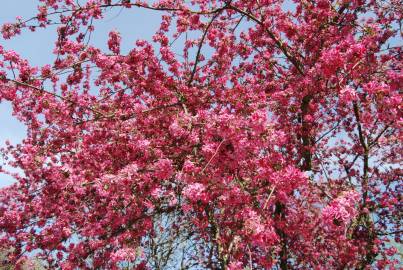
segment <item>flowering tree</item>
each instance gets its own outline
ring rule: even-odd
[[[7,259],[18,266],[33,252],[52,269],[244,269],[380,269],[397,266],[396,251],[389,241],[401,242],[401,144],[401,110],[402,64],[401,35],[402,5],[396,0],[319,0],[315,1],[245,0],[161,0],[157,1],[103,0],[78,1],[66,0],[40,0],[37,17],[2,25],[2,34],[5,39],[54,24],[58,24],[54,63],[40,67],[34,66],[14,52],[0,48],[0,99],[12,102],[14,115],[27,126],[28,133],[22,144],[5,146],[2,153],[9,158],[8,165],[18,168],[24,173],[12,175],[18,182],[0,191],[0,245],[5,250],[13,250]],[[129,52],[120,52],[121,37],[118,31],[109,32],[108,51],[103,51],[89,42],[95,20],[101,20],[108,11],[119,8],[144,9],[161,14],[161,23],[151,42],[137,40]],[[172,48],[179,43],[180,54]]]

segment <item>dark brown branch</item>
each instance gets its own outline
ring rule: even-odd
[[[273,32],[268,29],[265,29],[265,30],[269,36],[275,43],[277,47],[281,50],[286,57],[295,67],[302,76],[304,73],[302,66],[302,64],[297,60],[295,56],[292,55],[289,51],[289,47],[285,44],[284,44],[282,40],[277,38]],[[262,21],[261,21],[253,15],[234,6],[230,5],[229,4],[228,8],[233,10],[244,15],[250,19],[263,27],[264,25]]]
[[[188,82],[187,85],[190,86],[194,79],[194,78],[200,58],[201,50],[202,49],[205,38],[209,30],[209,29],[214,21],[218,16],[220,13],[221,12],[217,12],[222,10],[223,9],[219,9],[215,14],[206,27],[205,31],[204,31],[202,36],[199,42],[198,49],[196,55],[195,62]]]
[[[304,118],[308,114],[309,104],[312,99],[312,95],[307,95],[302,99],[301,108],[301,125],[302,125],[301,129],[302,147],[303,145],[302,153],[303,163],[302,168],[304,171],[308,171],[312,169],[312,156],[311,149],[313,142],[312,138],[310,136],[310,132],[309,123],[306,122]]]
[[[356,118],[358,133],[360,143],[363,150],[363,159],[364,164],[363,171],[363,180],[362,184],[363,190],[363,201],[365,205],[365,203],[367,195],[368,184],[369,156],[369,150],[367,144],[366,144],[363,132],[360,120],[360,114],[357,102],[354,102],[353,105],[355,118]]]
[[[8,79],[6,80],[14,83],[17,85],[27,87],[42,93],[48,94],[55,97],[60,98],[60,99],[75,105],[80,106],[89,110],[97,114],[98,115],[102,115],[104,114],[95,109],[91,107],[86,106],[82,106],[75,102],[70,99],[67,98],[55,93],[48,91],[43,88],[40,88],[30,84],[12,79]]]

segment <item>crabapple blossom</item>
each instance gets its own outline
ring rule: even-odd
[[[0,30],[4,39],[11,39],[28,31],[55,31],[54,61],[42,66],[35,66],[19,52],[0,47],[0,102],[11,102],[15,118],[26,126],[27,134],[21,144],[6,143],[1,152],[4,159],[0,172],[10,174],[17,182],[0,190],[0,249],[8,252],[8,263],[18,265],[33,253],[51,269],[120,269],[127,263],[134,269],[392,269],[396,264],[396,247],[391,244],[401,245],[401,182],[402,96],[401,2],[397,1],[365,0],[344,1],[224,0],[143,0],[39,0],[35,16],[4,23]],[[161,22],[149,41],[142,39],[130,41],[131,46],[123,46],[124,37],[117,29],[105,34],[106,44],[93,44],[91,35],[110,12],[122,10],[135,13],[139,9],[161,15]]]

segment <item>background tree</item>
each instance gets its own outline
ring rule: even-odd
[[[173,0],[167,1],[41,0],[36,17],[3,25],[2,32],[5,39],[30,31],[58,24],[54,63],[39,67],[32,66],[15,52],[0,48],[0,99],[12,101],[15,116],[28,128],[27,138],[20,145],[8,145],[2,152],[12,160],[7,164],[23,170],[23,174],[14,176],[18,183],[0,191],[0,245],[6,249],[14,247],[9,259],[18,266],[26,254],[34,251],[46,261],[49,268],[76,269],[122,268],[145,269],[343,269],[392,268],[397,265],[396,248],[388,244],[393,237],[396,243],[401,243],[401,87],[402,83],[401,38],[402,4],[398,1],[354,0],[282,1],[276,0],[242,1]],[[107,12],[116,8],[145,9],[162,14],[162,21],[153,38],[153,43],[138,39],[130,52],[121,52],[121,38],[118,31],[109,32],[108,53],[90,42],[95,20],[101,20]]]

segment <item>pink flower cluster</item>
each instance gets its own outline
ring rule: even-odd
[[[341,89],[339,96],[341,104],[347,104],[358,100],[358,96],[356,92],[352,87],[348,86],[344,87],[346,88]]]
[[[360,194],[355,191],[348,191],[338,197],[322,210],[322,216],[324,223],[328,225],[332,228],[342,226],[346,226],[357,216],[358,212],[357,208],[357,204],[360,198]]]
[[[401,165],[403,61],[401,47],[391,45],[399,38],[401,17],[399,1],[342,0],[294,1],[291,8],[283,0],[193,0],[94,0],[84,1],[62,0],[38,0],[39,5],[34,18],[17,18],[17,22],[4,24],[0,30],[6,39],[40,27],[49,32],[57,24],[53,61],[42,66],[35,66],[14,51],[0,47],[0,101],[10,101],[14,116],[27,127],[26,138],[18,145],[7,143],[0,151],[4,165],[0,170],[17,179],[14,185],[0,190],[0,251],[9,250],[12,264],[34,251],[52,269],[118,269],[126,260],[138,269],[153,268],[153,260],[171,254],[170,260],[178,260],[178,251],[166,250],[183,239],[185,259],[197,269],[363,269],[378,265],[380,269],[392,266],[395,251],[387,246],[391,240],[401,244]],[[161,22],[149,41],[140,38],[123,52],[119,28],[107,34],[107,49],[87,42],[108,12],[121,9],[136,13],[139,9],[161,15]],[[146,260],[140,263],[135,251],[145,247]]]
[[[136,250],[135,250],[131,248],[122,248],[112,253],[110,257],[111,261],[115,263],[124,262],[133,262],[135,261],[137,256],[136,254]]]
[[[120,48],[121,38],[120,34],[116,31],[112,31],[109,33],[108,46],[109,48],[113,53],[118,54],[120,53]]]
[[[183,190],[183,194],[189,201],[194,202],[200,201],[205,202],[209,201],[208,200],[208,196],[206,192],[206,188],[203,184],[199,183],[194,183],[189,185]]]

